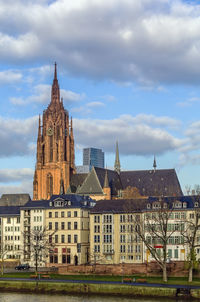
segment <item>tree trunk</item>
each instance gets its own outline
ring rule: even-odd
[[[188,277],[188,282],[192,282],[193,280],[193,263],[191,263],[189,268]]]
[[[163,266],[163,281],[166,282],[167,282],[167,270],[166,263],[164,263]]]

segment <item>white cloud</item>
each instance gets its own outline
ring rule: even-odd
[[[0,25],[1,29],[0,40],[0,57],[2,62],[25,63],[39,60],[45,63],[55,60],[69,72],[75,75],[82,75],[93,78],[107,79],[124,82],[137,81],[141,83],[199,83],[200,79],[199,61],[200,57],[200,6],[192,2],[187,4],[182,0],[167,1],[159,0],[142,0],[138,1],[124,0],[67,0],[57,0],[52,3],[48,1],[6,1],[0,0]]]
[[[27,105],[30,103],[38,103],[45,104],[50,103],[51,97],[51,86],[46,84],[39,84],[41,85],[37,85],[33,88],[33,92],[34,94],[26,98],[18,97],[12,97],[10,98],[10,102],[15,105]],[[84,94],[80,94],[67,90],[61,89],[60,92],[61,97],[63,97],[64,101],[64,102],[68,103],[81,101],[85,96]]]
[[[0,185],[0,197],[3,194],[10,194],[23,193],[27,193],[31,195],[32,195],[32,182],[31,180],[29,181],[24,181],[22,182],[18,185]]]
[[[10,70],[6,70],[4,71],[0,71],[0,85],[7,84],[12,84],[18,82],[20,82],[21,81],[23,76],[22,76],[21,72]]]
[[[35,117],[24,119],[25,120],[7,118],[7,119],[0,116],[0,138],[1,144],[0,153],[0,157],[8,157],[17,155],[21,156],[29,154],[32,154],[32,143],[37,141],[36,140],[38,117]]]
[[[80,146],[93,145],[95,141],[96,147],[103,148],[107,152],[114,152],[115,145],[116,141],[119,141],[120,151],[121,154],[129,155],[133,154],[144,155],[161,154],[173,150],[177,150],[182,146],[183,142],[181,139],[175,137],[157,125],[162,125],[165,127],[167,124],[167,116],[153,119],[152,115],[148,120],[148,116],[144,116],[141,122],[137,116],[136,118],[129,116],[120,116],[118,119],[110,120],[75,119],[74,124],[76,143]],[[169,127],[170,123],[177,124],[171,119],[169,119]],[[146,118],[147,123],[144,122]]]
[[[200,98],[198,97],[192,97],[182,102],[178,102],[177,105],[180,107],[189,107],[196,103],[199,103],[200,102]]]
[[[85,105],[92,108],[98,107],[102,107],[106,105],[105,104],[101,102],[97,101],[92,102],[88,103]]]
[[[32,169],[28,168],[23,168],[19,169],[1,169],[0,172],[0,183],[4,183],[17,182],[26,181],[27,179],[32,180],[33,178],[33,173],[34,173]]]

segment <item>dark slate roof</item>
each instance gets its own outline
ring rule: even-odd
[[[179,196],[183,195],[177,175],[175,169],[164,169],[162,170],[155,170],[123,171],[120,174],[120,176],[123,188],[124,189],[129,186],[137,187],[139,191],[142,196]]]
[[[187,204],[187,208],[185,208],[185,210],[194,208],[195,207],[195,203],[198,202],[200,208],[200,196],[196,195],[190,195],[188,196],[171,196],[159,198],[160,197],[149,197],[146,202],[152,204],[153,202],[160,201],[168,203],[170,206],[171,208],[175,201],[186,202]],[[180,210],[180,208],[175,208],[178,210]],[[184,208],[181,208],[181,210],[184,210]]]
[[[70,179],[70,186],[68,190],[68,192],[75,193],[80,186],[82,185],[88,174],[86,173],[78,174],[78,173],[76,174],[72,174],[71,178]]]
[[[21,206],[28,202],[31,199],[29,194],[3,194],[0,199],[0,206]]]
[[[199,212],[200,204],[200,196],[171,196],[169,197],[152,197],[141,199],[142,198],[134,199],[125,199],[107,200],[103,200],[97,201],[96,205],[94,207],[91,211],[90,213],[94,214],[109,213],[127,213],[133,211],[131,212],[152,211],[158,211],[158,209],[154,209],[152,208],[148,209],[147,206],[149,203],[152,204],[157,201],[161,202],[165,202],[169,204],[169,208],[172,208],[173,203],[176,201],[186,202],[188,207],[184,208],[180,208],[176,207],[172,209],[179,211],[181,211],[195,208],[195,203],[198,202],[198,210]]]
[[[93,209],[89,212],[94,214],[97,213],[127,213],[133,211],[140,212],[141,210],[146,208],[146,199],[117,199],[115,200],[101,200],[97,202]]]
[[[0,216],[7,216],[20,215],[20,206],[0,206]]]
[[[111,195],[118,195],[118,190],[122,190],[122,186],[120,178],[117,172],[112,170],[105,169],[103,168],[93,167],[91,171],[88,175],[80,189],[78,191],[79,194],[103,194],[103,190],[106,172],[107,170],[108,182],[111,189]]]
[[[31,200],[22,207],[21,206],[22,209],[39,208],[45,209],[45,208],[89,208],[94,207],[90,204],[96,202],[91,199],[91,198],[87,196],[83,196],[75,194],[67,194],[63,195],[52,195],[50,199],[51,200],[37,200],[33,201]],[[54,202],[59,199],[64,202],[67,201],[71,201],[71,205],[57,206],[54,207]]]

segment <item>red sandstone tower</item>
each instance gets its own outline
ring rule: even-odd
[[[62,193],[65,193],[70,183],[70,177],[75,171],[75,167],[74,160],[75,156],[74,149],[74,141],[72,119],[69,122],[69,113],[64,108],[62,98],[60,101],[60,90],[57,78],[57,73],[56,62],[55,65],[54,78],[51,93],[51,101],[47,109],[43,113],[42,124],[39,116],[39,122],[37,144],[37,159],[33,184],[33,200],[49,199],[52,194],[59,194],[62,187]]]

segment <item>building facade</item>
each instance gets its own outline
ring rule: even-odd
[[[82,264],[86,264],[89,260],[89,214],[91,209],[96,203],[88,197],[86,197],[70,194],[72,195],[52,195],[50,200],[32,201],[28,202],[25,206],[21,207],[21,230],[23,235],[21,239],[21,244],[23,252],[22,261],[26,263],[28,262],[31,266],[35,266],[36,258],[36,249],[38,249],[37,266],[63,266],[71,264],[75,265]],[[36,236],[41,237],[36,244],[35,240]]]
[[[75,166],[74,162],[75,158],[74,147],[74,141],[72,121],[69,120],[69,113],[64,108],[62,99],[60,99],[60,90],[57,77],[56,63],[55,65],[54,78],[51,93],[51,101],[47,109],[43,111],[42,122],[39,116],[39,119],[37,145],[37,159],[33,185],[33,200],[49,199],[54,194],[58,194],[66,192],[68,187],[69,187],[71,175],[75,172]],[[59,191],[62,187],[62,192]]]

